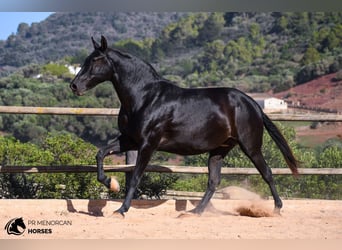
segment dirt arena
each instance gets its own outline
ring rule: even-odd
[[[231,199],[213,199],[210,208],[200,216],[181,216],[185,210],[193,209],[195,201],[184,200],[134,201],[131,208],[124,218],[113,216],[112,212],[121,205],[121,201],[113,200],[0,200],[1,213],[0,220],[1,229],[0,238],[5,239],[150,239],[342,239],[342,201],[320,200],[283,200],[284,206],[281,212],[281,216],[273,216],[273,200],[250,199],[250,200],[231,197]],[[11,219],[22,217],[26,226],[25,230],[19,227],[20,235],[8,234],[4,227]],[[254,211],[256,215],[262,217],[252,217],[240,215],[238,211]]]

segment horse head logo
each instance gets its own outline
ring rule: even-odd
[[[24,222],[22,217],[20,218],[16,218],[12,219],[6,224],[5,229],[10,236],[10,234],[17,235],[22,235],[24,232],[26,228],[26,226]]]

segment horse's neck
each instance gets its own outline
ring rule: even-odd
[[[150,64],[143,61],[133,56],[129,55],[125,56],[119,55],[120,59],[116,61],[121,62],[116,77],[113,82],[114,87],[120,100],[122,107],[128,111],[132,111],[135,109],[139,109],[139,106],[142,105],[143,98],[148,90],[148,85],[157,84],[162,78],[157,72]],[[111,56],[117,56],[115,53]]]
[[[125,109],[128,113],[133,112],[140,109],[144,104],[146,97],[149,93],[151,88],[150,86],[155,84],[159,84],[159,81],[155,79],[148,79],[148,77],[145,81],[141,80],[136,82],[129,82],[114,84],[115,89],[121,104],[121,107]]]

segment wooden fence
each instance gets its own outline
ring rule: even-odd
[[[72,173],[93,172],[97,171],[96,165],[81,165],[59,166],[9,166],[0,166],[0,173]],[[208,174],[208,167],[182,166],[159,165],[148,165],[145,172],[173,173],[184,174]],[[342,175],[342,168],[299,168],[298,171],[300,175]],[[220,170],[222,175],[258,175],[259,173],[256,168],[230,168],[224,167]],[[121,172],[130,173],[133,169],[135,165],[104,165],[104,172]],[[286,168],[272,168],[272,173],[276,175],[292,175],[290,169]]]
[[[117,116],[119,112],[119,109],[90,108],[77,108],[55,107],[29,107],[7,106],[0,106],[0,114],[26,114],[49,115],[81,115],[104,116]],[[69,172],[77,173],[82,172],[96,172],[96,166],[90,165],[83,166],[77,165],[79,166],[0,166],[0,173],[46,173]],[[271,119],[277,121],[325,121],[342,122],[342,114],[299,114],[281,113],[283,114],[268,114]],[[208,173],[207,167],[181,166],[165,166],[149,165],[145,171],[152,172],[182,173],[193,174],[203,174]],[[303,175],[342,175],[342,168],[300,168],[299,173]],[[255,168],[222,168],[222,175],[250,175],[259,174]],[[124,172],[129,173],[132,171],[133,165],[107,165],[103,168],[108,172]],[[292,174],[288,168],[273,168],[272,171],[274,175],[287,175]]]
[[[103,116],[117,116],[119,113],[119,109],[97,108],[79,108],[57,107],[30,107],[8,106],[0,106],[0,113],[11,114],[26,114],[49,115],[80,115]],[[342,122],[342,114],[304,114],[282,113],[271,113],[267,115],[273,120],[276,121],[321,121]]]

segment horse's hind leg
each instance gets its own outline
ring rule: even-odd
[[[264,180],[268,185],[274,199],[275,205],[275,212],[279,214],[282,207],[282,202],[276,190],[273,178],[271,169],[267,165],[261,151],[263,140],[263,122],[257,112],[252,112],[253,110],[251,106],[247,106],[245,112],[238,113],[236,120],[236,124],[239,124],[241,126],[236,126],[237,132],[237,136],[239,143],[240,147],[253,163],[258,170]]]
[[[242,149],[248,157],[249,157],[256,167],[264,180],[268,185],[269,187],[274,200],[275,204],[274,212],[278,214],[280,213],[280,209],[282,208],[282,202],[277,192],[274,182],[271,169],[267,165],[261,152],[261,150],[253,151],[247,149],[243,146],[241,146]]]
[[[210,152],[208,163],[208,167],[209,173],[207,188],[205,193],[202,199],[197,207],[190,212],[200,214],[204,211],[209,202],[216,190],[216,187],[220,184],[221,178],[221,169],[223,164],[223,160],[229,151],[234,145],[230,146],[232,147],[222,147]]]

